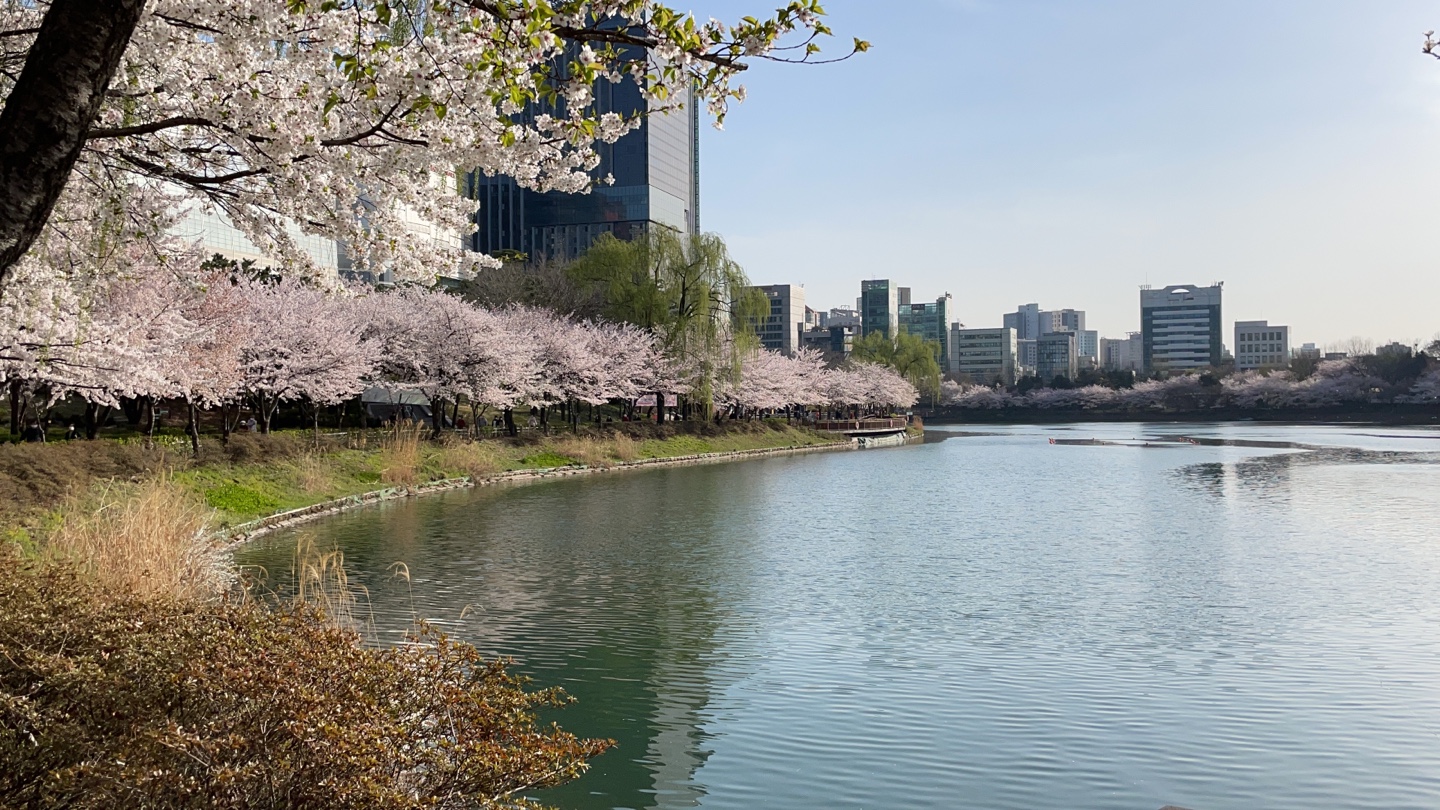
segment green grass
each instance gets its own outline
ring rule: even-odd
[[[81,460],[103,460],[110,442],[62,444],[21,448],[26,454],[16,457],[17,469],[26,473],[38,465],[53,474],[47,480],[54,484],[42,500],[27,492],[33,513],[25,519],[0,519],[0,539],[25,547],[33,546],[32,533],[46,531],[45,524],[66,490],[81,492],[112,477],[132,480],[167,473],[175,483],[214,509],[217,528],[226,528],[277,513],[382,489],[395,479],[384,466],[395,462],[380,449],[338,449],[317,453],[302,441],[289,441],[283,433],[258,441],[248,452],[238,439],[231,455],[211,454],[199,463],[180,453],[144,455],[139,448],[124,448],[126,468],[91,464],[96,469],[83,475]],[[583,465],[606,466],[628,459],[649,460],[712,453],[830,444],[834,439],[782,424],[732,424],[704,435],[683,434],[626,440],[623,453],[612,436],[561,435],[538,442],[487,441],[439,446],[422,441],[411,480],[419,484],[466,476],[483,478],[503,472]],[[48,466],[39,463],[52,456],[60,460]]]
[[[540,452],[521,458],[517,467],[510,469],[544,469],[569,466],[577,464],[576,460],[549,450],[545,450]]]

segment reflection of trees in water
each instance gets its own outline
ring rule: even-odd
[[[683,807],[698,805],[702,792],[693,776],[708,758],[704,712],[714,696],[738,675],[732,661],[716,668],[727,611],[725,581],[747,566],[745,539],[733,536],[736,504],[753,503],[758,481],[738,468],[706,467],[575,481],[423,499],[350,514],[310,528],[323,544],[337,542],[356,580],[366,587],[380,638],[393,641],[418,614],[492,654],[517,656],[519,670],[534,677],[538,685],[562,685],[579,703],[550,717],[575,734],[615,738],[621,745],[595,761],[592,772],[576,783],[547,792],[545,801],[570,808],[636,806]],[[247,562],[288,567],[294,543],[271,543],[247,551]],[[386,570],[397,559],[408,564],[411,582],[397,581]]]
[[[1183,484],[1195,490],[1218,497],[1235,496],[1253,497],[1258,499],[1291,501],[1304,494],[1294,490],[1295,472],[1305,468],[1323,466],[1352,465],[1440,465],[1440,453],[1428,452],[1377,451],[1352,448],[1318,448],[1307,452],[1286,453],[1248,458],[1233,462],[1215,462],[1189,465],[1178,469],[1176,473]]]

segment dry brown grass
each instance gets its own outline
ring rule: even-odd
[[[474,481],[481,481],[504,470],[505,464],[498,447],[488,441],[456,441],[442,447],[436,460],[443,470],[464,474]]]
[[[360,585],[351,583],[345,566],[343,553],[336,548],[322,549],[315,545],[313,537],[307,534],[298,539],[294,559],[294,602],[316,609],[336,628],[360,632],[364,626],[356,613],[363,602],[368,605],[368,592]]]
[[[615,458],[622,462],[632,462],[638,458],[639,452],[637,442],[628,434],[616,432],[610,439],[611,450]]]
[[[42,539],[41,552],[50,558],[70,562],[80,573],[95,580],[106,591],[146,598],[210,599],[224,592],[233,581],[233,569],[219,542],[208,536],[210,509],[180,487],[163,477],[136,483],[106,482],[71,500],[59,511],[58,524]]]
[[[419,482],[421,461],[421,435],[423,428],[418,425],[407,427],[401,427],[385,439],[381,455],[381,475],[384,482],[398,486],[413,486]]]
[[[322,458],[314,454],[307,454],[294,461],[297,480],[302,491],[312,495],[326,493],[334,489],[334,478],[329,468]]]
[[[557,454],[574,460],[588,467],[595,468],[605,468],[612,465],[611,448],[603,441],[588,437],[573,436],[557,439],[552,446],[552,451]]]

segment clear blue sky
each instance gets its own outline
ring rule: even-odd
[[[759,65],[745,76],[750,99],[733,110],[725,130],[702,135],[702,227],[722,234],[755,283],[804,283],[811,307],[853,305],[861,278],[891,278],[925,300],[952,292],[959,319],[971,326],[994,326],[1020,302],[1087,310],[1090,327],[1109,337],[1139,328],[1138,286],[1225,281],[1226,345],[1234,319],[1290,324],[1295,342],[1338,343],[1353,335],[1408,342],[1440,333],[1440,62],[1419,54],[1424,30],[1440,27],[1440,1],[1401,0],[829,0],[825,5],[841,46],[852,35],[872,41],[874,50],[847,63],[822,67]],[[697,15],[729,19],[774,7],[776,0],[690,0]]]

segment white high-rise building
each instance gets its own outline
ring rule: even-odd
[[[1290,361],[1290,327],[1270,324],[1265,320],[1253,321],[1236,321],[1234,325],[1235,364],[1236,370],[1246,370],[1286,366]]]
[[[951,325],[950,332],[951,349],[949,370],[952,374],[968,376],[973,382],[985,385],[996,384],[1013,385],[1017,377],[1018,342],[1013,328],[1005,327],[990,329],[964,329],[957,323]]]
[[[801,335],[805,328],[805,317],[806,309],[804,288],[798,285],[781,284],[759,286],[755,288],[766,296],[770,307],[769,313],[763,322],[756,324],[756,330],[763,347],[768,350],[781,352],[786,355],[793,355],[800,346]]]
[[[1223,282],[1211,286],[1173,285],[1157,290],[1142,286],[1140,295],[1144,369],[1148,371],[1185,370],[1219,366],[1222,360],[1221,302]]]

